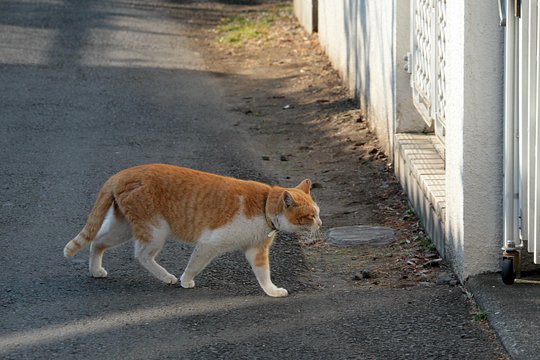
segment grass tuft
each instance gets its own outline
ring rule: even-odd
[[[421,247],[427,252],[434,252],[436,251],[436,247],[435,246],[429,237],[424,235],[425,236],[419,236],[416,240],[416,241],[420,247]]]
[[[272,26],[281,18],[292,16],[292,7],[287,3],[275,5],[271,10],[259,13],[246,13],[246,15],[226,17],[220,20],[221,25],[217,26],[216,30],[219,35],[218,40],[221,43],[233,45],[240,45],[252,40],[261,40],[271,38],[272,34]]]
[[[475,322],[476,321],[486,321],[488,319],[488,315],[486,311],[482,310],[481,310],[475,314],[473,318]]]

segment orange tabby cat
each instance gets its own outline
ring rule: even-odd
[[[106,249],[123,243],[131,239],[135,239],[135,255],[142,265],[156,277],[167,284],[176,284],[177,278],[154,261],[156,256],[162,248],[168,235],[183,241],[194,243],[195,247],[188,264],[181,278],[181,287],[190,288],[195,286],[194,278],[217,256],[233,250],[243,249],[262,289],[270,296],[279,297],[288,296],[287,290],[276,286],[271,282],[268,252],[277,231],[293,232],[314,231],[320,227],[319,208],[310,195],[310,181],[306,179],[295,188],[272,187],[258,182],[241,180],[163,164],[135,166],[124,170],[109,178],[102,187],[85,226],[78,235],[65,246],[64,255],[69,258],[91,242],[89,265],[91,274],[95,277],[106,277],[107,273],[102,266],[102,257]]]

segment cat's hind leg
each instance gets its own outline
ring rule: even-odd
[[[245,254],[261,287],[268,296],[275,297],[286,297],[288,294],[287,290],[283,288],[279,288],[271,282],[269,256],[269,244],[264,244],[260,246],[248,249]]]
[[[137,234],[134,234],[136,239],[135,248],[135,256],[141,264],[157,278],[167,284],[177,284],[178,279],[155,261],[155,257],[158,255],[164,244],[171,230],[165,220],[160,221],[158,226],[152,227],[149,233],[148,239],[137,238]]]
[[[103,224],[95,238],[90,245],[89,270],[93,277],[98,278],[103,278],[107,276],[107,272],[102,265],[102,260],[104,252],[109,248],[117,246],[128,241],[132,237],[130,225],[122,215],[111,207],[107,214]]]

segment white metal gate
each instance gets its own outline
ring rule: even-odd
[[[446,0],[412,0],[411,17],[412,24],[410,70],[412,74],[411,79],[411,84],[413,92],[413,100],[416,107],[428,125],[434,127],[435,134],[444,145],[446,118],[445,108],[446,104],[446,77],[445,73],[446,63],[445,59],[446,39],[445,35],[446,21]]]
[[[527,241],[528,251],[534,253],[534,263],[540,264],[540,187],[538,183],[540,176],[540,126],[538,126],[540,97],[539,27],[539,0],[522,0],[520,4],[512,0],[506,0],[507,13],[506,18],[505,80],[506,84],[505,95],[505,210],[505,250],[509,244],[519,248]]]

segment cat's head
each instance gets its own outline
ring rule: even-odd
[[[302,232],[313,232],[319,229],[322,224],[319,214],[320,209],[310,195],[311,181],[307,179],[300,183],[297,187],[285,189],[279,199],[282,211],[277,216],[277,223],[278,230],[295,233]]]

